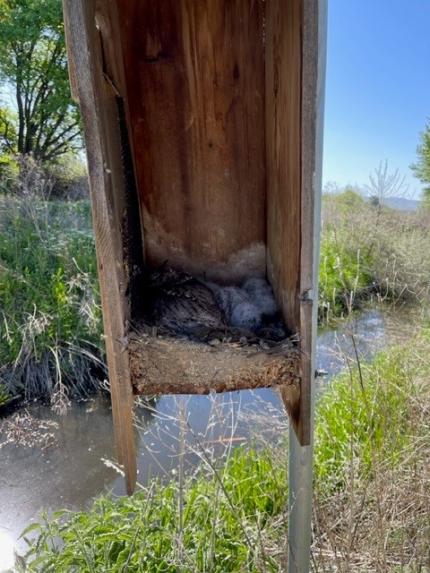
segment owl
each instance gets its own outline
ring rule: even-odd
[[[151,323],[172,333],[194,337],[198,337],[210,330],[222,330],[226,325],[224,313],[218,304],[212,290],[198,279],[170,269],[163,271],[158,271],[152,275],[147,287],[146,300],[149,311],[147,317]]]

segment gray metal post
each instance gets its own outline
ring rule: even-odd
[[[312,478],[313,446],[300,446],[294,431],[290,426],[289,439],[289,547],[288,573],[308,573],[310,565],[311,523],[312,501]]]
[[[313,252],[313,287],[312,291],[313,305],[312,320],[311,373],[315,372],[315,352],[316,348],[319,253],[320,215],[324,105],[326,50],[327,0],[303,0],[304,17],[303,36],[303,73],[307,78],[304,90],[306,113],[310,114],[315,130],[313,169],[311,184],[314,197],[314,235],[316,239]],[[301,446],[291,425],[289,432],[289,546],[288,573],[308,573],[310,568],[311,529],[312,515],[313,451],[314,409],[314,383],[311,385],[311,445]]]

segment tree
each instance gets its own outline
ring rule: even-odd
[[[359,188],[349,185],[342,188],[337,185],[330,184],[330,186],[325,186],[322,198],[322,216],[323,226],[327,226],[334,225],[340,227],[345,221],[349,221],[351,216],[361,213],[366,206],[366,202]],[[326,188],[335,189],[335,192],[326,192]]]
[[[71,100],[68,78],[61,0],[0,0],[0,78],[3,93],[9,92],[14,102],[12,110],[1,109],[0,128],[1,145],[3,149],[25,155],[31,154],[38,161],[52,161],[65,153],[80,146],[80,125],[77,107]]]
[[[420,135],[420,142],[417,148],[417,152],[418,158],[417,162],[411,165],[411,168],[417,178],[425,185],[424,190],[424,203],[430,207],[430,122],[428,122],[424,130]]]
[[[335,196],[337,204],[346,212],[357,211],[365,206],[365,201],[359,188],[347,184],[340,193]]]
[[[17,138],[16,127],[16,115],[11,112],[8,108],[0,108],[0,155],[7,154],[15,154],[17,151],[15,143]]]
[[[390,197],[395,197],[404,196],[409,188],[405,183],[405,176],[401,176],[398,169],[392,172],[389,172],[388,161],[386,160],[383,162],[381,161],[378,166],[369,176],[369,183],[365,187],[368,194],[371,205],[381,210],[384,205],[386,199]]]

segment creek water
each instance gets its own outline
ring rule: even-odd
[[[40,520],[41,511],[51,512],[61,508],[80,509],[88,507],[94,497],[108,490],[119,495],[124,493],[123,479],[114,464],[115,457],[110,403],[105,397],[99,396],[85,402],[73,404],[66,415],[55,415],[49,407],[36,403],[27,405],[24,414],[32,418],[36,428],[48,421],[48,426],[36,442],[29,445],[21,445],[12,442],[0,447],[0,553],[16,546],[23,550],[23,542],[18,540],[21,531],[33,521]],[[258,426],[262,432],[266,432],[268,440],[275,439],[281,425],[287,423],[277,393],[269,388],[255,391],[243,391],[223,395],[183,397],[164,396],[155,403],[137,408],[138,481],[144,485],[153,475],[166,480],[177,472],[180,446],[185,440],[187,449],[186,462],[188,468],[195,467],[208,448],[221,449],[248,441]],[[336,329],[320,330],[317,343],[317,368],[328,373],[319,379],[317,393],[322,392],[329,379],[345,368],[345,360],[355,360],[352,333],[361,359],[371,359],[376,352],[404,339],[406,328],[412,329],[414,322],[409,313],[372,309],[343,323]],[[183,431],[184,441],[178,438]]]

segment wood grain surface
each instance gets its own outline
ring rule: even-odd
[[[131,313],[130,298],[129,294],[133,275],[130,271],[131,260],[124,242],[125,235],[132,239],[132,230],[124,226],[130,220],[127,215],[126,188],[127,176],[125,170],[122,145],[124,137],[121,133],[121,120],[118,105],[119,90],[121,86],[121,75],[112,71],[122,64],[121,52],[116,52],[114,59],[115,64],[108,68],[106,59],[109,52],[108,47],[113,38],[118,36],[114,29],[117,19],[115,5],[110,1],[99,3],[92,0],[64,0],[63,4],[68,28],[68,53],[70,65],[72,69],[84,127],[91,193],[92,213],[95,236],[101,296],[115,435],[119,462],[124,465],[128,493],[133,492],[136,480],[136,457],[132,419],[133,397],[128,353],[124,345]],[[121,46],[116,45],[114,50],[119,50]]]
[[[130,0],[118,3],[125,64],[128,98],[139,188],[143,214],[146,256],[149,263],[160,263],[166,260],[191,272],[203,272],[212,278],[240,278],[250,273],[265,273],[265,163],[263,1],[242,0],[165,0],[161,3],[150,0]]]
[[[284,396],[301,444],[309,443],[313,376],[318,242],[318,198],[320,191],[320,86],[321,67],[318,63],[318,0],[64,0],[67,42],[73,95],[81,105],[89,165],[93,211],[116,436],[120,458],[126,467],[129,490],[134,487],[135,469],[132,417],[132,378],[128,346],[129,324],[140,316],[139,304],[143,302],[140,289],[143,260],[151,265],[165,263],[223,282],[239,281],[249,275],[268,275],[289,331],[301,334],[301,402],[292,409],[289,389]],[[139,369],[133,353],[133,373]]]
[[[299,330],[300,264],[301,230],[301,60],[302,0],[271,0],[267,3],[266,26],[266,159],[267,179],[267,226],[268,274],[275,292],[287,326],[293,332]]]

